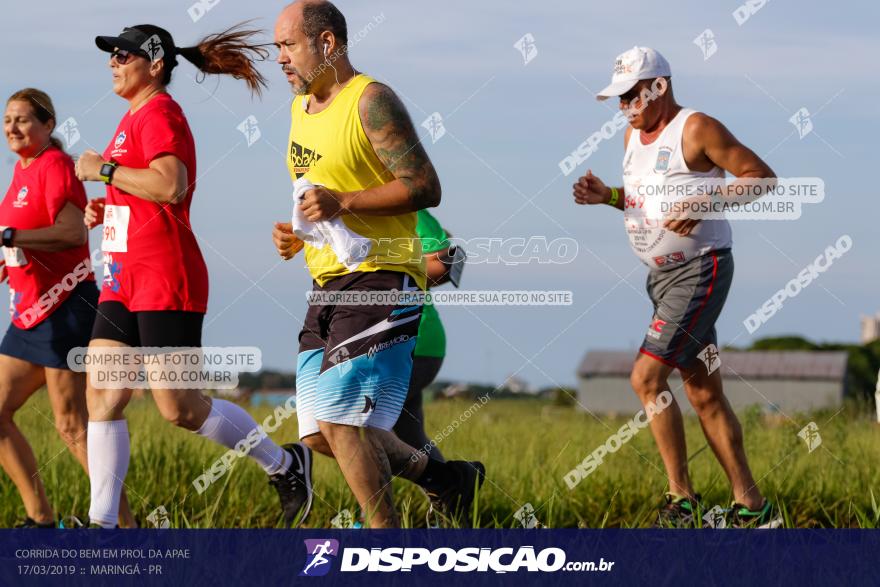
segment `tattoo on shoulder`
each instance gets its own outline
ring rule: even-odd
[[[366,108],[366,115],[365,125],[374,131],[382,131],[387,125],[391,124],[402,130],[402,125],[411,126],[408,114],[402,102],[388,86],[378,83],[373,83],[367,88],[370,93]]]
[[[434,198],[439,192],[439,182],[434,169],[417,135],[413,124],[402,102],[390,88],[382,84],[374,83],[369,88],[370,92],[360,110],[363,127],[379,159],[397,179],[401,180],[410,190],[415,210],[431,205]]]

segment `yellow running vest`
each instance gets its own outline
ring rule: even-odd
[[[304,111],[303,103],[309,96],[296,96],[292,104],[292,120],[287,164],[293,181],[306,174],[312,183],[322,185],[332,191],[353,192],[374,188],[394,180],[394,176],[378,158],[362,127],[358,106],[360,98],[365,88],[376,80],[359,73],[349,82],[323,111],[312,115]],[[329,245],[319,248],[305,244],[305,257],[311,276],[321,287],[332,279],[354,272],[370,272],[381,270],[404,272],[410,275],[423,290],[426,286],[425,264],[416,234],[417,214],[413,212],[394,216],[370,216],[347,214],[340,217],[348,228],[362,237],[373,239],[368,258],[351,272],[341,263]]]

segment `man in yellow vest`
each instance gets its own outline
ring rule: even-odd
[[[425,267],[416,233],[416,211],[440,204],[440,182],[402,103],[390,88],[354,70],[348,58],[347,29],[343,14],[330,2],[301,0],[284,8],[276,24],[275,37],[278,59],[295,95],[287,163],[293,180],[300,185],[303,177],[316,187],[303,192],[297,213],[304,223],[334,232],[345,241],[358,240],[370,246],[364,255],[352,257],[331,243],[304,242],[295,235],[292,223],[276,223],[272,236],[281,258],[289,259],[305,247],[305,261],[314,280],[313,296],[299,339],[297,370],[297,411],[304,475],[289,490],[303,497],[301,519],[307,515],[311,501],[310,448],[335,458],[370,527],[396,527],[400,525],[391,497],[392,474],[416,482],[430,496],[433,507],[451,516],[465,518],[484,475],[482,463],[458,461],[441,463],[401,441],[391,432],[405,402],[421,312],[420,304],[397,305],[392,302],[362,304],[320,303],[320,296],[357,292],[365,296],[394,290],[420,292],[426,288]]]

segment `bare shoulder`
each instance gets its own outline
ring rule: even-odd
[[[439,205],[441,191],[438,177],[418,136],[404,104],[391,88],[382,83],[374,82],[365,88],[359,102],[359,114],[364,131],[378,159],[389,171],[409,189],[413,210]]]
[[[379,82],[373,82],[366,86],[359,100],[359,111],[362,122],[366,131],[378,131],[391,124],[395,126],[410,123],[409,116],[403,103],[392,89],[388,86]]]
[[[396,98],[396,95],[392,89],[386,84],[377,81],[373,81],[364,87],[360,103],[363,104],[377,97],[383,97]]]
[[[683,130],[684,134],[689,141],[701,144],[725,136],[730,135],[730,131],[718,120],[702,112],[695,112],[687,119]]]

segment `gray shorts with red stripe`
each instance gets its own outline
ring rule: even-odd
[[[733,259],[730,249],[711,252],[693,259],[678,267],[663,271],[654,270],[649,273],[647,281],[647,290],[654,307],[653,318],[639,352],[673,367],[689,368],[700,352],[710,344],[718,345],[715,324],[721,312],[732,282],[734,267]]]

